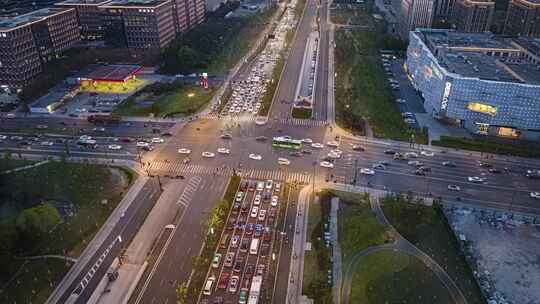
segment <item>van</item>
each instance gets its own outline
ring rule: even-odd
[[[203,294],[208,296],[211,295],[212,291],[212,288],[215,281],[215,277],[211,276],[213,277],[209,277],[205,284],[203,292]]]
[[[259,239],[257,238],[253,238],[251,242],[250,249],[249,253],[253,255],[257,255],[258,251],[259,243]]]

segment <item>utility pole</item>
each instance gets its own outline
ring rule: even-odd
[[[356,157],[355,161],[354,170],[354,174],[353,185],[356,185],[357,179],[357,170],[358,160]]]

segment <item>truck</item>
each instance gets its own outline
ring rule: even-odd
[[[121,116],[117,115],[89,115],[87,119],[88,122],[96,124],[99,123],[107,123],[118,124],[121,120]]]
[[[263,279],[262,276],[254,276],[252,280],[251,287],[249,293],[248,304],[257,304],[259,299],[262,282]]]

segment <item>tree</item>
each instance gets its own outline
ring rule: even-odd
[[[12,265],[12,259],[15,255],[14,252],[16,248],[16,242],[18,238],[17,231],[12,223],[0,223],[0,277],[4,277],[10,274]]]
[[[186,304],[188,303],[187,299],[188,293],[188,287],[186,282],[182,282],[184,283],[179,284],[176,290],[177,300],[177,304]]]
[[[18,216],[16,220],[16,227],[21,236],[22,245],[29,249],[34,243],[43,239],[54,227],[62,222],[62,219],[57,209],[49,202],[43,202],[37,206],[23,210]]]

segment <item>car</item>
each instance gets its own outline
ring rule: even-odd
[[[54,144],[54,142],[50,141],[44,141],[39,144],[42,146],[53,146]]]
[[[327,156],[332,159],[337,159],[341,158],[341,154],[337,153],[330,151],[332,152],[329,152]]]
[[[479,167],[487,168],[491,168],[493,166],[490,163],[484,162],[479,161],[478,164]]]
[[[94,130],[92,131],[97,132],[105,132],[105,128],[103,127],[96,127],[92,129]]]
[[[223,134],[220,136],[220,138],[225,139],[232,139],[232,135],[227,133]]]
[[[278,197],[279,196],[275,195],[273,197],[272,195],[271,202],[271,206],[275,207],[276,206],[278,205]]]
[[[250,240],[246,238],[245,238],[241,241],[240,248],[240,252],[247,252],[249,248],[250,244]],[[252,230],[247,230],[246,228],[246,234],[250,235],[253,231],[253,228],[250,229]],[[252,224],[247,224],[250,225]],[[252,227],[251,225],[250,227]]]
[[[421,153],[421,155],[425,156],[432,157],[434,156],[434,152],[430,151],[428,151],[422,150]]]
[[[328,141],[326,145],[330,147],[335,147],[335,148],[339,147],[339,143],[336,141]]]
[[[267,180],[265,184],[265,188],[268,190],[271,190],[273,186],[273,181],[271,180]]]
[[[261,155],[252,153],[251,155],[250,153],[248,157],[253,160],[262,160],[262,156]]]
[[[264,188],[264,182],[260,181],[258,182],[257,183],[256,190],[258,191],[262,191]]]
[[[400,103],[406,103],[406,100],[401,98],[399,98],[395,100],[397,101],[395,102]]]
[[[353,151],[365,151],[365,150],[362,146],[358,145],[353,145],[352,148]]]
[[[183,154],[190,154],[191,152],[191,150],[189,149],[184,148],[180,148],[179,150],[178,148],[178,153]]]
[[[221,277],[217,286],[218,289],[226,289],[228,285],[230,276],[230,275],[231,274],[223,272],[225,273],[222,273]]]
[[[331,162],[327,161],[322,161],[321,163],[320,161],[320,166],[326,168],[334,168],[334,166]]]
[[[371,169],[367,168],[361,168],[360,171],[361,174],[370,175],[374,175],[375,173],[375,171]]]
[[[276,183],[274,189],[275,192],[280,192],[281,188],[281,184],[280,183]]]
[[[142,147],[140,148],[144,147],[148,147],[149,145],[149,143],[141,141],[137,142],[136,145],[138,147]]]
[[[122,146],[117,144],[110,144],[112,145],[108,145],[108,149],[113,150],[118,150],[122,149]]]
[[[242,271],[243,260],[241,259],[237,259],[234,264],[233,268],[233,272],[237,272],[237,273]]]
[[[291,162],[288,159],[284,158],[278,158],[278,165],[290,165]]]
[[[41,129],[39,130],[46,129],[49,127],[46,125],[38,124],[37,126],[36,124],[36,129]]]
[[[255,195],[255,196],[253,204],[256,205],[260,205],[261,201],[261,196],[262,195],[259,194]]]
[[[6,113],[6,118],[11,119],[15,118],[16,117],[14,113],[8,113],[7,115]]]
[[[459,186],[451,184],[447,186],[447,189],[451,191],[459,191],[461,190]]]
[[[386,169],[385,165],[378,163],[374,164],[372,166],[373,169],[381,170],[385,170]]]
[[[403,118],[413,118],[414,116],[414,114],[410,112],[405,112],[401,114]]]
[[[492,173],[496,174],[501,173],[501,170],[500,170],[496,168],[491,168],[488,170],[491,174]]]
[[[418,169],[414,171],[414,174],[420,176],[424,176],[427,174],[423,171]]]
[[[257,218],[259,210],[259,208],[260,207],[254,206],[251,211],[250,216],[252,218]]]
[[[441,165],[448,167],[456,167],[456,164],[452,161],[445,161],[441,163],[443,164]]]
[[[540,199],[540,192],[530,192],[530,196],[531,198]]]
[[[291,151],[289,154],[289,155],[297,157],[301,157],[302,155],[303,154],[299,151]]]
[[[303,154],[312,154],[312,150],[308,149],[302,149],[300,152]]]
[[[270,248],[269,244],[265,243],[261,245],[260,253],[261,257],[265,257],[268,256],[269,252],[269,248]]]
[[[312,148],[321,149],[324,147],[321,143],[312,143],[311,146]]]
[[[264,264],[260,264],[258,265],[257,266],[257,275],[263,275],[265,270],[265,266]]]
[[[221,147],[222,148],[218,148],[217,151],[218,153],[223,154],[230,154],[230,149],[225,148]]]
[[[469,176],[468,179],[469,182],[477,183],[481,183],[485,181],[487,179],[475,176]]]
[[[258,220],[260,221],[264,221],[266,218],[266,210],[262,209],[259,212],[258,216]]]
[[[232,236],[230,244],[232,248],[237,248],[239,244],[240,240],[240,236],[238,235],[233,235],[233,238]]]
[[[160,135],[167,137],[173,136],[172,135],[172,133],[168,132],[165,132]]]
[[[237,276],[232,276],[229,283],[229,287],[228,289],[230,293],[236,293],[238,287],[239,277]]]
[[[384,154],[391,155],[395,155],[397,152],[395,150],[387,149],[388,150],[384,150]]]
[[[212,268],[218,268],[220,265],[221,260],[222,256],[222,254],[220,253],[215,253],[213,258],[212,261]]]
[[[206,152],[202,152],[202,157],[208,158],[212,158],[215,157],[215,154],[211,152],[205,151]]]
[[[308,138],[303,138],[305,139],[301,139],[302,142],[308,144],[309,144],[313,143],[312,139]]]
[[[405,158],[417,158],[418,156],[418,154],[414,152],[406,152],[404,155]]]
[[[151,141],[153,143],[163,143],[164,141],[164,139],[163,138],[155,137],[156,138],[152,138]]]
[[[423,165],[424,164],[419,161],[409,161],[407,164],[411,166],[414,166],[419,167]]]
[[[267,137],[265,136],[258,136],[257,138],[256,136],[256,141],[260,141],[262,142],[267,140]]]
[[[246,304],[247,302],[248,295],[248,291],[246,290],[241,290],[239,294],[239,299],[238,303],[241,304]]]
[[[247,264],[245,270],[245,274],[244,274],[246,278],[251,278],[253,275],[255,268],[256,267],[252,264]]]
[[[431,167],[421,166],[417,168],[419,169],[417,170],[420,170],[424,172],[431,172]]]
[[[225,268],[226,267],[232,267],[233,262],[235,255],[235,253],[233,252],[228,252],[226,255],[224,263]]]
[[[236,195],[236,200],[237,202],[241,202],[244,196],[244,193],[241,191],[239,191]]]

